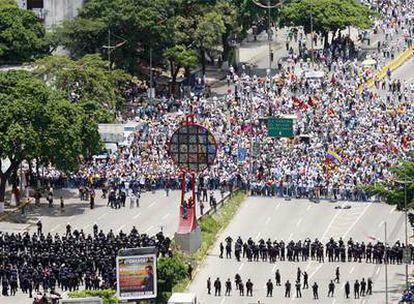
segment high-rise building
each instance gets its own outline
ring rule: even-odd
[[[20,7],[22,8],[31,10],[37,14],[39,18],[44,22],[46,28],[50,28],[61,23],[65,20],[69,20],[74,18],[78,15],[78,10],[83,4],[84,0],[17,0]]]

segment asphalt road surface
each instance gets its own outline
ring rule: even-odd
[[[112,209],[106,206],[107,200],[101,198],[101,191],[97,191],[96,198],[95,208],[91,210],[87,201],[80,201],[76,190],[65,190],[62,191],[65,198],[65,205],[64,212],[61,212],[59,205],[60,191],[56,190],[54,196],[54,207],[49,209],[43,197],[41,207],[34,207],[25,218],[20,215],[14,217],[15,222],[21,223],[0,222],[0,231],[15,232],[13,233],[28,231],[32,233],[37,231],[36,223],[40,219],[43,225],[43,233],[65,233],[67,223],[71,225],[72,229],[83,229],[85,233],[92,233],[95,222],[105,233],[111,229],[116,233],[120,231],[129,232],[135,225],[139,232],[152,235],[158,232],[162,229],[167,236],[173,237],[176,231],[178,226],[180,191],[170,191],[168,198],[165,191],[147,192],[142,193],[139,207],[130,208],[128,198],[125,207],[118,209]],[[222,198],[219,191],[215,191],[215,196],[218,201]],[[204,210],[205,212],[210,208],[208,203],[204,203]],[[199,215],[199,208],[197,205],[197,214]]]
[[[288,201],[281,199],[262,197],[251,197],[245,201],[239,211],[230,224],[220,235],[214,247],[200,268],[189,288],[189,292],[195,292],[201,304],[237,304],[266,303],[385,303],[385,278],[384,265],[360,263],[319,263],[315,261],[301,262],[277,262],[273,264],[266,262],[247,262],[247,258],[238,262],[234,259],[219,259],[219,243],[229,235],[235,240],[240,235],[244,241],[250,236],[257,242],[260,238],[276,240],[293,241],[303,240],[307,237],[313,239],[317,238],[325,243],[332,237],[336,239],[343,237],[346,241],[351,237],[356,241],[369,242],[372,237],[384,240],[384,221],[387,221],[389,243],[393,243],[397,240],[404,240],[404,214],[398,211],[392,206],[379,203],[335,203],[323,202],[316,204],[306,200]],[[345,299],[343,286],[346,280],[350,281],[352,293],[354,279],[362,280],[363,276],[366,280],[369,276],[373,281],[373,295],[364,297],[359,300]],[[390,300],[398,300],[405,283],[405,266],[388,265]],[[310,286],[316,281],[319,286],[319,301],[313,300],[312,289],[302,290],[302,299],[295,298],[294,282],[296,278],[296,271],[298,267],[308,273]],[[207,294],[206,283],[208,276],[213,282],[218,276],[222,283],[222,294],[224,294],[224,283],[229,277],[232,282],[233,291],[231,296],[225,296],[217,297]],[[253,291],[253,297],[240,297],[234,290],[234,277],[236,273],[240,274],[244,283],[249,277],[254,284]],[[266,298],[266,283],[269,278],[274,281],[276,268],[280,271],[282,279],[282,287],[274,287],[273,298]],[[340,266],[341,278],[341,283],[336,285],[334,298],[327,298],[328,282],[335,277],[335,268]],[[292,283],[292,298],[288,299],[284,298],[284,284],[287,279]],[[333,209],[338,204],[350,204],[352,209]]]
[[[13,221],[21,221],[21,223],[6,221],[0,222],[0,231],[14,233],[27,231],[31,233],[36,232],[37,229],[36,224],[39,219],[43,222],[43,233],[65,233],[67,223],[71,223],[72,229],[83,229],[85,233],[92,234],[94,222],[106,233],[111,229],[116,233],[120,231],[129,232],[134,225],[138,229],[139,233],[146,233],[152,235],[160,231],[162,226],[164,233],[168,236],[173,237],[176,231],[178,226],[180,191],[171,191],[167,198],[165,191],[147,192],[142,193],[139,207],[130,208],[127,198],[126,207],[119,209],[112,209],[106,206],[108,200],[100,198],[101,192],[97,190],[95,209],[91,210],[89,207],[89,202],[84,201],[80,202],[77,190],[66,190],[56,190],[54,195],[55,197],[53,209],[48,207],[43,197],[40,207],[34,207],[25,218],[19,215],[13,217]],[[23,304],[32,303],[33,299],[29,299],[27,294],[23,294],[19,288],[16,296],[4,297],[0,295],[0,304]],[[59,202],[59,197],[62,193],[65,198],[65,209],[63,213],[60,211]],[[218,201],[222,198],[219,191],[215,191],[214,195]],[[208,203],[204,203],[206,212],[210,207]],[[199,217],[199,206],[197,206],[197,213]]]

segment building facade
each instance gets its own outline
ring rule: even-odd
[[[22,8],[31,10],[37,14],[39,18],[43,21],[47,29],[60,24],[65,20],[69,20],[74,18],[78,15],[78,10],[83,4],[84,0],[17,0],[20,7]]]

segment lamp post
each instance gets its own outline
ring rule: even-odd
[[[385,254],[386,256],[386,250],[384,252],[384,256],[385,274],[385,303],[388,304],[388,271],[387,260]],[[387,244],[387,222],[384,222],[384,237],[385,242],[384,244],[386,249]]]
[[[262,8],[267,9],[268,13],[268,27],[269,27],[268,32],[268,36],[269,56],[269,65],[268,67],[271,72],[272,59],[272,55],[271,36],[271,10],[272,8],[276,8],[280,6],[284,3],[285,0],[276,0],[278,1],[277,3],[273,5],[271,4],[271,0],[267,0],[267,5],[262,4],[259,0],[253,0],[253,3],[258,6]]]
[[[111,64],[111,53],[116,49],[123,46],[126,42],[127,44],[127,40],[123,38],[112,33],[110,27],[108,30],[107,45],[103,45],[102,48],[107,49],[108,71],[109,70],[110,72],[112,67]],[[111,37],[113,36],[122,40],[121,42],[116,44],[117,45],[112,45]]]
[[[408,250],[408,218],[407,199],[407,184],[409,184],[413,183],[413,181],[405,180],[397,180],[396,183],[404,185],[404,208],[405,226],[404,224],[405,230],[405,250]],[[408,264],[405,260],[405,273],[406,287],[407,291],[409,289],[408,274]]]

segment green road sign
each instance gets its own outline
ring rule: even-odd
[[[294,136],[293,129],[293,119],[281,118],[269,118],[268,121],[268,136],[271,137],[292,137]]]

